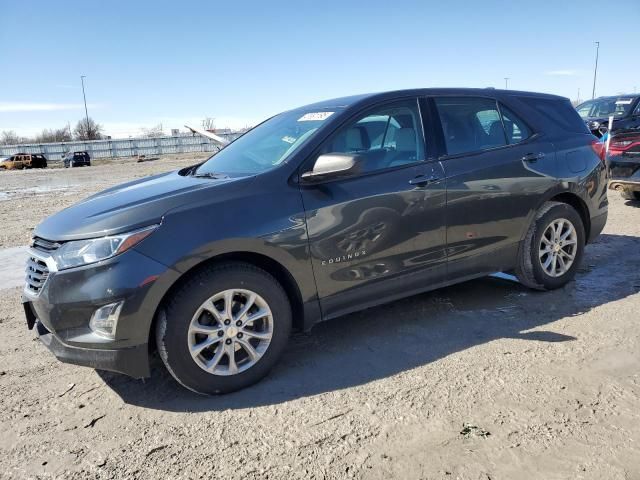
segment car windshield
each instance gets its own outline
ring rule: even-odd
[[[299,110],[286,112],[273,117],[252,129],[211,157],[196,170],[195,175],[219,174],[255,174],[267,171],[284,163],[296,149],[311,138],[315,133],[337,110],[335,108],[330,111],[303,111]]]
[[[585,102],[578,106],[577,110],[579,114],[583,119],[590,118],[600,118],[612,116],[620,117],[628,114],[635,99],[626,97],[612,97],[610,98],[605,98],[597,99]]]

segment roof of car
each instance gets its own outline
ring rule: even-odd
[[[484,96],[488,95],[495,96],[518,96],[539,97],[553,99],[565,99],[565,97],[543,93],[523,91],[486,88],[422,88],[418,89],[407,89],[364,94],[343,97],[326,100],[310,104],[299,108],[306,110],[312,109],[345,108],[354,105],[363,101],[374,101],[397,97],[408,96],[449,95],[469,95]]]
[[[616,99],[624,97],[628,98],[632,98],[634,99],[640,97],[640,93],[633,93],[629,94],[622,94],[605,96],[601,96],[594,99],[594,100],[605,99]]]

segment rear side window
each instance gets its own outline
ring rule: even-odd
[[[530,137],[532,133],[528,126],[518,116],[502,104],[500,106],[504,126],[509,144],[516,144]]]
[[[536,97],[519,97],[520,100],[537,111],[550,125],[568,132],[579,133],[589,133],[585,123],[569,101],[565,99],[552,99]]]
[[[507,145],[507,140],[496,101],[491,99],[470,97],[436,97],[434,100],[437,107],[443,130],[447,152],[450,155],[486,150]]]

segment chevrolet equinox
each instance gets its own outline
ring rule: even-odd
[[[566,98],[543,94],[489,89],[421,89],[362,95],[325,101],[279,114],[258,125],[199,165],[134,181],[105,190],[44,220],[34,231],[28,262],[23,301],[28,325],[60,361],[142,377],[150,376],[149,355],[155,347],[168,371],[183,386],[203,394],[230,392],[253,384],[266,375],[284,351],[291,329],[308,330],[314,323],[418,293],[498,272],[513,272],[523,285],[540,290],[560,288],[574,277],[586,244],[601,232],[607,219],[607,186],[602,143],[592,135]]]

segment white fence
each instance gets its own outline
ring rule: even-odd
[[[0,157],[6,157],[18,153],[44,154],[51,161],[61,160],[62,153],[69,151],[87,151],[92,158],[125,157],[139,155],[153,155],[194,152],[208,152],[217,150],[216,146],[210,139],[197,135],[181,135],[179,136],[168,136],[149,138],[116,139],[112,140],[79,141],[60,143],[26,144],[22,145],[0,146]],[[232,140],[240,134],[225,134],[221,137]]]

